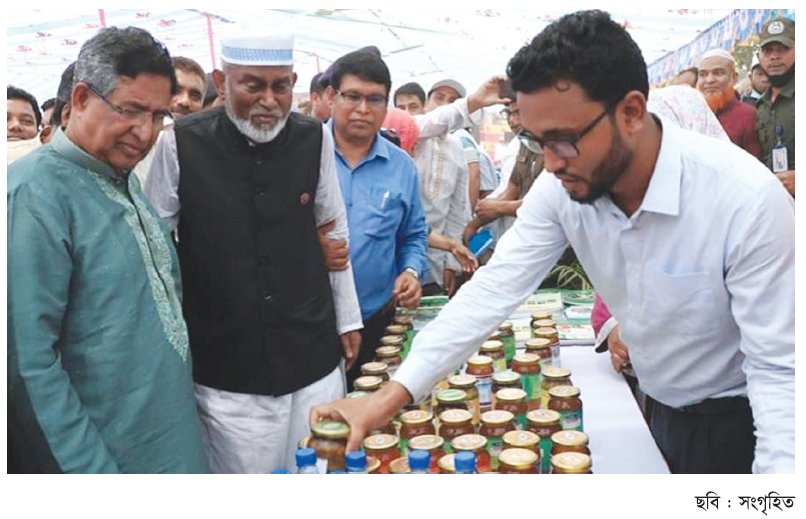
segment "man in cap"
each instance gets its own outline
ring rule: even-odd
[[[629,346],[632,364],[644,391],[656,401],[650,421],[654,436],[673,472],[721,473],[762,472],[795,473],[795,261],[793,200],[759,162],[734,145],[685,130],[652,115],[646,107],[649,85],[646,65],[639,48],[624,27],[599,10],[569,14],[551,24],[509,62],[508,71],[518,95],[525,144],[543,151],[547,174],[540,174],[525,199],[513,227],[501,240],[492,259],[415,338],[410,353],[388,384],[362,402],[344,400],[313,409],[311,421],[339,417],[352,425],[348,449],[356,448],[365,433],[387,422],[401,407],[430,393],[434,384],[463,362],[535,289],[570,243],[600,295],[620,324],[620,335]]]
[[[223,39],[221,48],[222,70],[214,71],[215,88],[224,95],[224,105],[178,121],[160,140],[145,191],[159,215],[178,232],[178,251],[182,270],[183,304],[194,360],[194,379],[206,446],[214,472],[263,473],[282,467],[293,467],[297,443],[308,433],[306,415],[311,405],[345,394],[342,358],[352,365],[360,343],[361,318],[351,268],[327,274],[316,227],[335,221],[331,239],[347,239],[346,210],[339,190],[332,137],[318,121],[291,112],[293,88],[297,78],[293,70],[293,36],[265,36],[248,34]]]
[[[795,193],[795,22],[788,19],[776,19],[768,22],[763,26],[760,36],[759,62],[770,79],[770,87],[757,102],[758,118],[758,131],[762,152],[762,162],[776,174],[793,197]]]
[[[107,28],[83,44],[76,65],[69,120],[65,131],[58,127],[51,142],[8,168],[8,452],[10,472],[65,472],[184,473],[209,471],[193,391],[188,336],[180,301],[179,267],[172,241],[144,197],[131,170],[151,148],[168,112],[176,81],[167,49],[140,28]]]
[[[757,158],[761,159],[761,151],[756,128],[757,121],[755,108],[740,101],[734,88],[738,77],[735,67],[735,60],[730,53],[722,49],[713,49],[703,54],[698,65],[698,80],[697,87],[705,97],[708,104],[717,117],[733,143],[739,146]]]
[[[751,89],[746,95],[742,97],[742,101],[755,106],[758,99],[760,99],[770,86],[770,82],[769,77],[762,67],[757,54],[754,54],[752,58],[750,70],[748,73],[748,77]]]

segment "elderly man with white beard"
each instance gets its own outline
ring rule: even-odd
[[[184,118],[161,137],[144,192],[160,216],[177,231],[183,291],[183,311],[188,324],[197,401],[212,471],[223,473],[262,473],[294,465],[295,446],[308,432],[307,417],[310,407],[345,395],[344,370],[354,362],[360,343],[361,316],[351,269],[328,273],[317,233],[318,226],[332,227],[329,238],[347,240],[348,231],[345,207],[338,184],[333,139],[318,121],[291,112],[293,86],[298,76],[293,72],[293,36],[245,36],[225,39],[222,43],[223,70],[213,74],[217,89],[224,93],[225,105]]]

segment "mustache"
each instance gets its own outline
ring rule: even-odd
[[[249,115],[250,117],[255,116],[270,116],[275,117],[279,119],[283,118],[284,114],[281,108],[278,107],[270,110],[267,110],[258,106],[255,106],[250,110]]]

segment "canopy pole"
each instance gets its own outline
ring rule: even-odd
[[[212,69],[215,70],[216,68],[216,62],[215,49],[213,28],[211,15],[209,13],[205,13],[207,20],[208,39],[210,48],[210,52],[212,63]]]
[[[104,9],[98,9],[100,21],[102,27],[106,27],[106,25]]]

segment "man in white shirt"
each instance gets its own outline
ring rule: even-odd
[[[349,448],[357,447],[360,435],[387,420],[409,401],[422,398],[441,377],[468,358],[501,322],[534,291],[566,246],[572,245],[599,294],[621,324],[621,336],[630,347],[632,363],[643,389],[658,402],[651,418],[653,433],[673,472],[725,473],[731,472],[793,473],[795,444],[794,249],[794,211],[790,196],[763,166],[735,146],[666,124],[646,111],[648,82],[644,58],[626,31],[600,10],[567,15],[548,27],[514,57],[507,68],[518,96],[526,143],[544,152],[546,170],[554,175],[540,175],[524,201],[514,226],[501,240],[494,256],[416,338],[409,356],[386,387],[361,404],[342,401],[313,409],[311,420],[341,416],[353,427]]]

